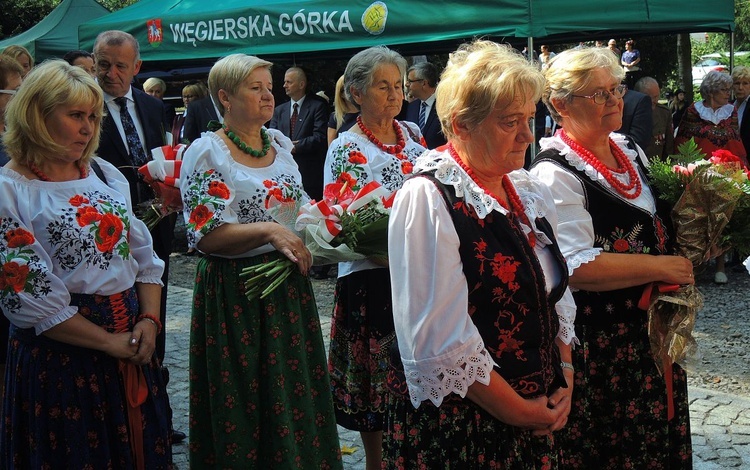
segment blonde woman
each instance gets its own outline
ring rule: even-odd
[[[338,136],[340,132],[348,131],[356,122],[356,118],[358,114],[357,108],[349,102],[344,91],[344,76],[342,75],[336,82],[334,105],[334,111],[331,115],[328,124],[328,132],[327,134],[329,147]]]
[[[2,54],[12,57],[18,61],[21,66],[23,70],[23,78],[27,75],[34,66],[34,59],[29,51],[24,47],[20,45],[12,45],[5,48],[2,52]]]

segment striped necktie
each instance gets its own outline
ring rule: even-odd
[[[420,130],[424,131],[424,128],[426,120],[426,111],[428,104],[424,101],[422,101],[420,109],[419,119],[419,123],[418,123]]]

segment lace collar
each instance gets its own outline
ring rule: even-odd
[[[466,172],[456,163],[447,151],[429,150],[416,160],[414,170],[415,174],[434,170],[435,178],[443,184],[453,186],[457,196],[462,199],[473,208],[480,219],[484,219],[490,212],[495,211],[507,216],[508,212],[495,198],[488,194],[468,176]],[[520,225],[526,235],[533,230],[538,242],[543,246],[552,244],[551,240],[536,225],[536,219],[544,217],[549,209],[547,203],[541,195],[542,185],[525,170],[521,169],[508,173],[511,181],[515,187],[532,227],[528,227],[522,223]]]
[[[600,184],[606,188],[614,191],[610,183],[592,166],[586,162],[565,143],[558,136],[546,138],[540,139],[540,146],[542,151],[549,149],[553,149],[559,152],[566,160],[571,165],[578,170],[584,172],[587,177],[592,181]],[[627,146],[627,138],[621,134],[613,133],[609,136],[637,168],[637,164],[635,161],[638,155],[637,151],[632,149]],[[621,179],[627,176],[627,174],[617,174],[616,172],[615,176]]]
[[[727,104],[715,110],[710,107],[705,105],[703,101],[698,101],[693,104],[701,119],[711,122],[717,125],[722,121],[730,117],[734,110],[734,105],[730,104]]]

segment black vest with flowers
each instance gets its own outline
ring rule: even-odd
[[[534,166],[542,161],[549,161],[572,173],[582,184],[585,202],[584,207],[591,214],[594,233],[594,248],[601,248],[603,252],[620,253],[635,253],[660,255],[669,253],[668,241],[670,238],[668,225],[670,222],[668,205],[654,194],[657,210],[653,215],[632,203],[614,195],[599,183],[595,183],[582,171],[575,168],[556,149],[549,149],[540,153],[534,160]],[[632,287],[602,292],[580,290],[573,292],[577,307],[575,325],[588,325],[605,326],[620,323],[640,324],[646,321],[646,312],[637,307],[646,285]],[[638,163],[634,164],[643,181],[647,181],[644,173]]]
[[[561,297],[568,283],[566,266],[556,241],[550,248],[563,279],[550,293],[546,294],[544,274],[538,259],[521,228],[512,220],[495,211],[480,220],[472,206],[456,196],[454,187],[438,182],[433,173],[423,175],[435,183],[447,203],[460,243],[459,250],[468,287],[468,311],[484,342],[487,350],[499,367],[498,372],[521,396],[528,398],[546,394],[565,384],[560,367],[559,353],[554,341],[559,331],[559,321],[554,306]],[[536,218],[536,225],[553,241],[553,231],[545,218]]]

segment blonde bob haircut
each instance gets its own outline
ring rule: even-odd
[[[607,48],[586,47],[578,49],[569,49],[558,54],[550,62],[544,73],[546,83],[542,98],[549,111],[551,116],[559,124],[561,117],[552,103],[552,100],[572,101],[572,96],[587,87],[591,80],[592,72],[597,69],[606,69],[619,84],[625,78],[625,73],[619,62],[618,58]]]
[[[732,71],[731,76],[734,82],[741,81],[741,80],[750,81],[750,67],[744,66],[736,66]]]
[[[222,117],[225,112],[224,106],[220,103],[218,92],[222,89],[230,95],[235,96],[244,80],[255,70],[262,67],[270,70],[273,64],[270,62],[257,57],[244,54],[232,54],[221,59],[216,62],[209,72],[208,83],[209,92],[219,110]]]
[[[3,139],[7,152],[11,159],[23,165],[38,165],[52,156],[65,152],[65,148],[53,140],[47,129],[46,120],[59,106],[76,106],[93,107],[95,114],[93,136],[84,150],[79,165],[88,164],[98,146],[104,102],[101,89],[89,74],[80,67],[73,66],[62,60],[48,60],[31,70],[24,80],[16,95],[9,103],[6,109],[6,130]]]
[[[25,55],[29,58],[30,67],[34,67],[35,64],[34,59],[30,52],[24,47],[20,45],[10,45],[5,48],[1,53],[17,60],[20,56]]]
[[[451,140],[457,137],[453,128],[453,123],[460,123],[470,132],[476,129],[487,117],[498,103],[511,103],[519,97],[523,99],[530,97],[535,103],[539,100],[544,84],[543,76],[536,67],[528,62],[523,56],[508,45],[503,45],[485,40],[478,40],[471,43],[464,44],[451,54],[436,89],[436,108],[443,132],[447,139]]]

